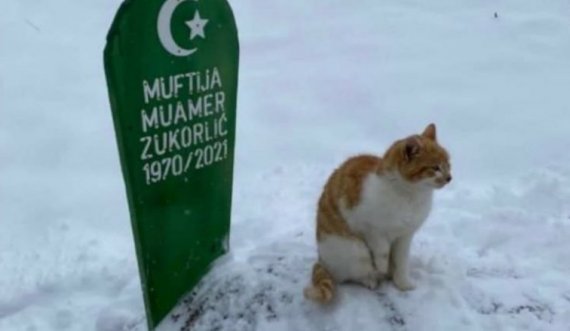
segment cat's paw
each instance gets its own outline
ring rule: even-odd
[[[377,277],[374,276],[376,275],[371,275],[369,276],[364,278],[360,280],[360,283],[367,288],[371,290],[373,290],[377,288],[379,284]]]
[[[387,278],[384,276],[388,274],[390,270],[389,261],[388,255],[387,254],[380,257],[376,258],[374,262],[375,264],[378,275],[382,275],[382,278]]]
[[[410,291],[416,288],[416,285],[412,282],[406,277],[394,277],[393,282],[394,284],[399,290],[404,291]]]

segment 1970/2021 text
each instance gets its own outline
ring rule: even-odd
[[[178,154],[166,157],[160,159],[145,163],[143,169],[146,184],[149,185],[163,181],[172,176],[179,176],[193,170],[198,170],[224,160],[228,157],[228,141],[227,138],[221,141],[214,142],[205,146],[191,150],[185,154]]]

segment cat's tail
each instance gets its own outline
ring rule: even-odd
[[[330,273],[318,262],[316,262],[313,268],[311,285],[310,285],[304,289],[304,294],[307,299],[310,299],[323,304],[328,303],[333,299],[335,292],[335,284],[333,279]]]

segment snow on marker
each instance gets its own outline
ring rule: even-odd
[[[105,69],[116,134],[129,205],[149,328],[153,330],[184,294],[192,289],[206,272],[211,263],[228,249],[227,240],[229,232],[234,153],[239,46],[236,26],[230,5],[224,0],[126,0],[121,6],[110,29],[104,54]]]

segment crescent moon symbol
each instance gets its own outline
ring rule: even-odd
[[[173,14],[176,8],[183,2],[188,0],[166,0],[162,6],[159,12],[157,24],[158,35],[162,45],[167,51],[173,55],[182,57],[190,55],[196,51],[196,48],[190,49],[186,49],[179,46],[175,41],[172,35],[171,26],[171,22]]]

